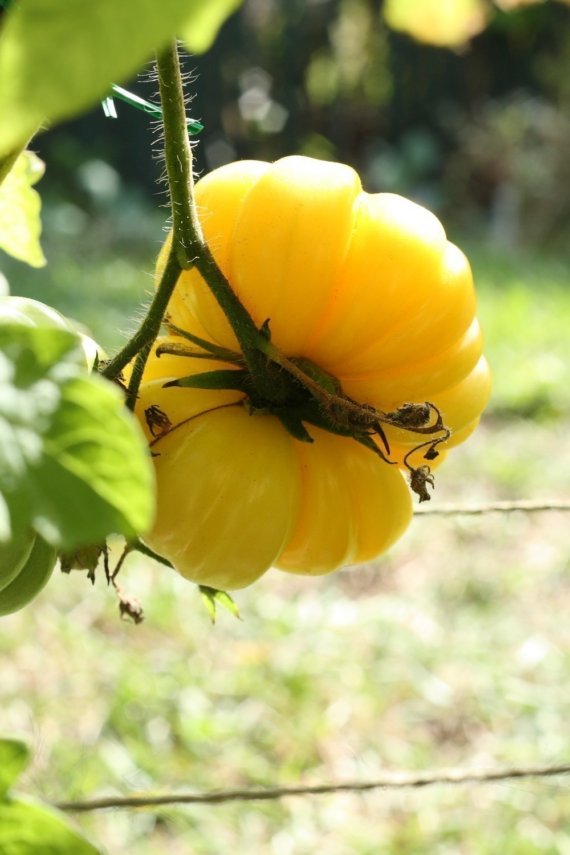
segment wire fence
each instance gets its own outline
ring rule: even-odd
[[[570,512],[570,500],[553,499],[551,500],[537,500],[499,501],[476,504],[460,504],[420,505],[415,510],[415,514],[419,516],[426,515],[443,515],[447,516],[458,515],[480,515],[493,512],[500,512],[507,513],[519,511],[530,513],[536,512],[557,511]]]
[[[482,769],[464,768],[445,770],[430,770],[420,773],[391,771],[374,780],[290,786],[259,787],[217,790],[199,793],[185,792],[166,793],[162,795],[144,795],[113,796],[74,801],[62,801],[54,805],[61,810],[74,813],[116,809],[149,809],[177,805],[210,805],[236,802],[273,801],[296,796],[313,796],[343,793],[360,793],[382,790],[418,789],[437,786],[487,785],[523,779],[549,779],[560,777],[567,779],[570,775],[570,761],[563,763],[546,765],[506,767],[494,769]],[[570,512],[570,500],[558,499],[498,501],[475,504],[449,504],[420,506],[415,509],[416,516],[440,516],[481,515],[491,513],[534,512]]]
[[[220,790],[202,793],[175,793],[153,796],[106,797],[82,801],[61,802],[55,806],[61,810],[72,812],[89,812],[107,809],[153,808],[179,804],[218,804],[232,802],[270,801],[295,796],[311,796],[347,792],[360,793],[379,790],[417,789],[442,785],[488,784],[523,779],[549,778],[570,775],[570,763],[547,766],[513,767],[491,770],[460,769],[414,774],[391,772],[380,778],[369,781],[314,785]]]

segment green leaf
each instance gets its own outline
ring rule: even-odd
[[[0,158],[0,185],[12,169],[17,159],[24,149],[24,146],[21,147]]]
[[[202,53],[210,48],[219,30],[225,21],[241,4],[243,0],[208,0],[197,5],[187,22],[180,31],[180,36],[190,51],[194,53]]]
[[[28,746],[22,741],[10,738],[0,738],[0,800],[4,797],[7,791],[29,762],[30,754]],[[0,830],[0,841],[1,839],[1,828]]]
[[[137,72],[150,58],[180,31],[190,35],[188,41],[194,51],[203,50],[209,44],[222,20],[237,4],[237,0],[129,0],[98,0],[92,3],[81,0],[23,0],[12,5],[3,22],[0,43],[0,117],[0,158],[20,146],[45,122],[52,123],[79,113],[108,94],[112,83],[121,83]]]
[[[212,622],[215,623],[217,611],[217,605],[220,605],[230,612],[236,619],[241,619],[237,605],[231,596],[225,591],[214,588],[208,586],[200,585],[199,589],[203,604],[204,604]]]
[[[101,542],[113,532],[131,538],[147,530],[152,520],[154,505],[152,467],[142,432],[133,416],[126,410],[121,392],[115,384],[86,373],[83,353],[78,335],[63,330],[0,324],[0,489],[21,526],[24,513],[29,523],[50,543],[59,548],[70,550]]]
[[[33,185],[40,179],[44,171],[44,163],[32,152],[26,151],[21,153],[0,185],[0,248],[10,255],[35,267],[45,266],[46,261],[39,242],[41,231],[40,209],[41,203],[39,194],[33,189]]]
[[[0,851],[5,855],[100,855],[100,851],[77,831],[73,828],[64,814],[26,798],[5,798],[0,804]]]

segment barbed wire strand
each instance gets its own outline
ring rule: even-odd
[[[546,766],[514,767],[490,770],[455,769],[415,774],[393,772],[372,781],[350,782],[331,784],[261,788],[230,789],[199,793],[173,793],[162,795],[137,795],[122,797],[104,797],[90,800],[62,802],[54,806],[68,812],[86,812],[110,809],[149,808],[180,804],[218,804],[237,801],[268,801],[294,796],[306,796],[350,792],[359,793],[376,790],[416,789],[440,785],[486,784],[522,779],[541,779],[570,774],[570,763]]]
[[[517,511],[530,512],[559,511],[570,512],[570,500],[555,500],[541,500],[497,501],[478,504],[466,505],[458,504],[422,505],[415,508],[415,515],[419,516],[426,515],[479,515],[494,512],[513,512]]]

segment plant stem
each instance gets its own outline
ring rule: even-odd
[[[144,354],[157,336],[170,298],[182,270],[194,267],[199,271],[228,320],[238,340],[246,363],[258,392],[271,399],[275,380],[267,358],[260,347],[265,338],[223,274],[204,240],[195,204],[191,149],[188,139],[183,87],[177,47],[174,41],[157,59],[157,67],[164,125],[165,162],[171,201],[173,231],[171,251],[155,297],[139,330],[121,351],[103,370],[103,376],[114,379],[135,355],[141,353],[137,373],[142,375],[146,358]],[[129,388],[129,399],[133,401],[138,390],[136,378]]]
[[[215,260],[203,237],[195,203],[191,148],[188,139],[183,87],[177,45],[173,42],[157,59],[157,66],[163,114],[166,169],[171,198],[173,229],[172,247],[182,268],[195,267],[202,276],[229,322],[237,338],[254,383],[261,394],[271,394],[271,379],[266,356],[261,352],[259,346],[263,338],[250,314],[242,304]]]
[[[172,246],[181,269],[185,268],[192,264],[204,246],[204,240],[193,197],[194,187],[192,165],[192,155],[188,136],[184,97],[179,59],[176,43],[172,42],[157,58],[156,63],[163,116],[164,136],[164,153],[171,207],[173,235]]]
[[[135,409],[139,389],[148,357],[152,348],[152,342],[147,342],[137,354],[128,386],[126,400],[125,402],[128,409],[133,410]]]
[[[130,549],[138,552],[164,565],[174,569],[172,563],[162,556],[159,555],[144,544],[139,538],[129,543]]]
[[[137,331],[116,356],[108,362],[102,371],[102,375],[112,380],[116,379],[124,367],[140,352],[147,347],[150,349],[159,332],[169,301],[180,275],[180,266],[172,249],[168,258],[159,284],[145,318]],[[133,393],[136,398],[138,387]]]

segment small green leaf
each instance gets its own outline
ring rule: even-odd
[[[234,600],[227,592],[207,586],[200,585],[199,589],[203,604],[204,604],[212,622],[215,623],[217,611],[217,605],[219,604],[231,613],[236,619],[241,619],[238,607]]]
[[[194,53],[202,53],[210,48],[219,30],[225,21],[241,4],[243,0],[208,0],[208,2],[202,2],[197,5],[180,31],[180,36],[190,51]]]
[[[100,850],[74,829],[64,814],[27,798],[6,798],[0,802],[0,851],[5,855],[101,855]]]
[[[5,794],[29,762],[30,754],[28,746],[22,741],[10,738],[0,738],[0,799],[4,798]]]
[[[0,248],[17,259],[25,262],[34,267],[44,266],[46,262],[40,245],[41,223],[40,216],[41,202],[39,194],[33,189],[33,185],[40,179],[44,171],[44,164],[33,152],[24,151],[17,159],[0,186]]]
[[[10,510],[17,509],[19,525],[24,507],[27,520],[48,542],[59,548],[70,550],[101,542],[113,532],[131,538],[145,531],[151,523],[154,505],[152,468],[145,441],[138,424],[125,407],[121,393],[115,385],[86,372],[79,336],[63,330],[0,324],[0,491],[7,497]]]

